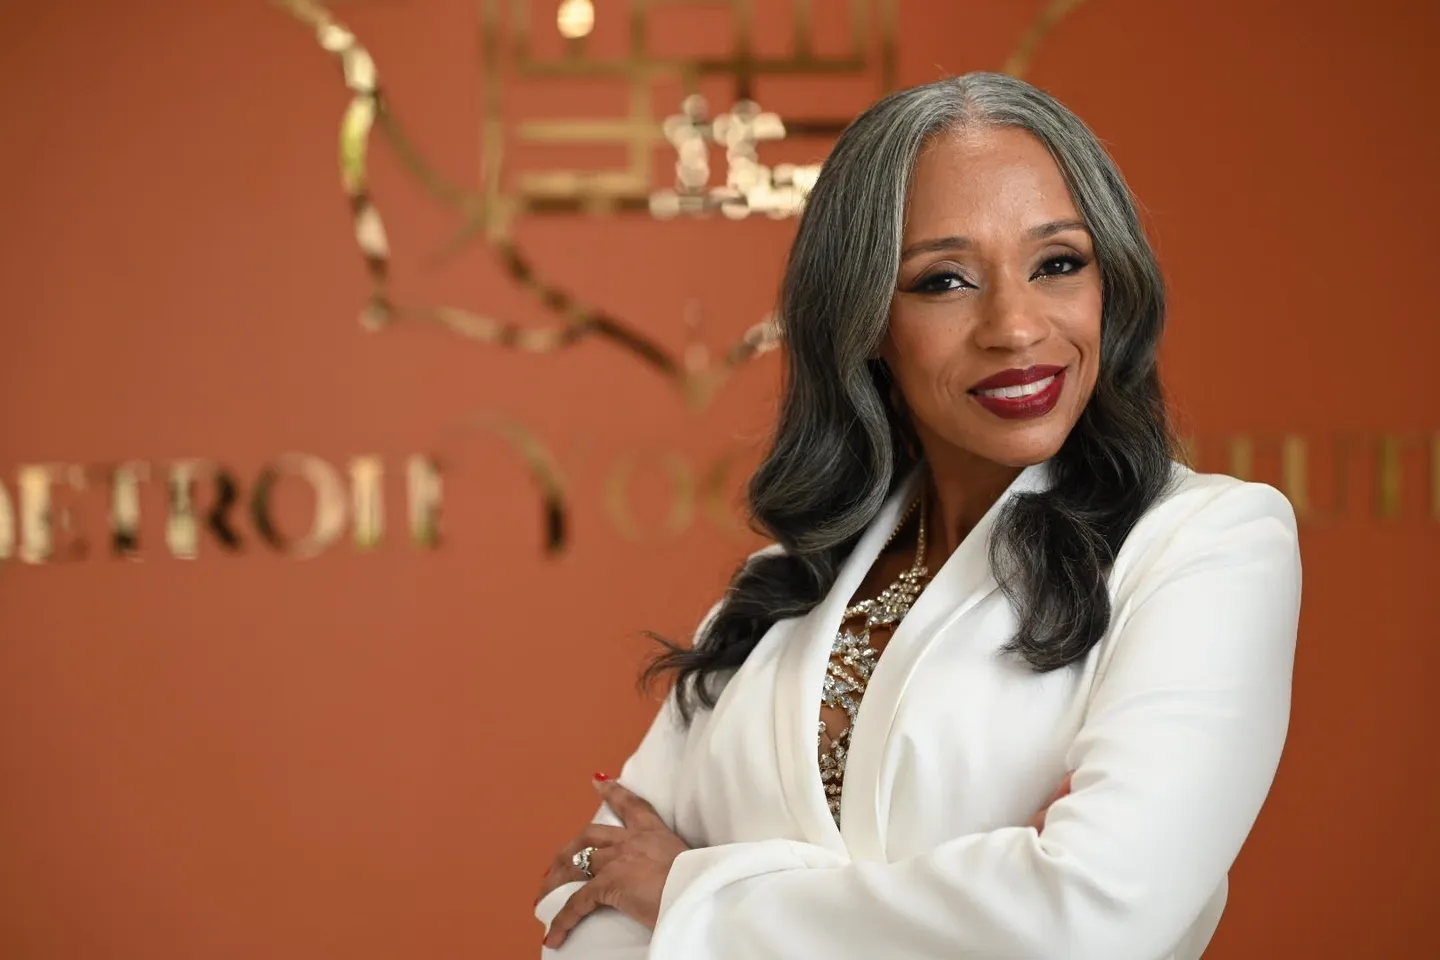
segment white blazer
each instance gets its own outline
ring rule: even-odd
[[[880,552],[911,492],[898,490],[864,534],[825,600],[806,616],[776,623],[730,681],[716,706],[685,729],[668,701],[619,779],[648,800],[694,849],[680,855],[668,876],[655,932],[605,908],[582,921],[555,956],[577,960],[853,960],[995,958],[1194,960],[1215,931],[1226,898],[1227,876],[1272,784],[1288,726],[1302,572],[1294,516],[1287,499],[1270,487],[1178,468],[1174,490],[1146,514],[1125,542],[1110,576],[1113,617],[1105,638],[1073,666],[1041,675],[1001,651],[1017,622],[989,567],[987,550],[998,502],[937,573],[880,656],[853,730],[839,829],[828,812],[818,771],[816,731],[828,653],[844,608]],[[1072,769],[1073,791],[1050,808],[1042,833],[1025,825]],[[555,890],[537,905],[536,917],[547,925],[580,883]],[[1025,470],[1002,499],[1046,486],[1044,465]],[[603,807],[597,820],[618,823]]]

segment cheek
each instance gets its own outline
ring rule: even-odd
[[[1072,345],[1079,353],[1092,381],[1098,369],[1101,354],[1103,299],[1097,283],[1094,290],[1076,298],[1069,309],[1058,319],[1059,334]]]
[[[889,339],[890,353],[887,359],[907,398],[913,403],[935,393],[947,379],[947,372],[964,352],[963,333],[958,325],[936,318],[936,322],[911,322],[917,318],[892,316]]]

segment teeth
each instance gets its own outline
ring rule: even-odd
[[[1029,384],[992,389],[976,391],[977,395],[987,397],[1009,399],[1017,399],[1032,396],[1041,392],[1054,382],[1055,376],[1053,375]]]

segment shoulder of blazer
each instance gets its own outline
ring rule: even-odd
[[[1225,531],[1263,519],[1273,520],[1294,538],[1296,523],[1292,506],[1282,493],[1270,485],[1246,481],[1224,474],[1201,474],[1177,464],[1172,485],[1165,495],[1142,517],[1120,550],[1111,573],[1111,596],[1118,600],[1128,594],[1148,572],[1164,565],[1166,560],[1224,536]]]

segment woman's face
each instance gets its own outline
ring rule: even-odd
[[[940,136],[921,152],[912,180],[896,291],[881,355],[890,368],[931,462],[959,453],[1014,468],[1038,463],[1057,453],[1088,402],[1098,376],[1103,289],[1092,242],[1060,171],[1045,147],[1029,133],[1012,127],[978,127]]]

